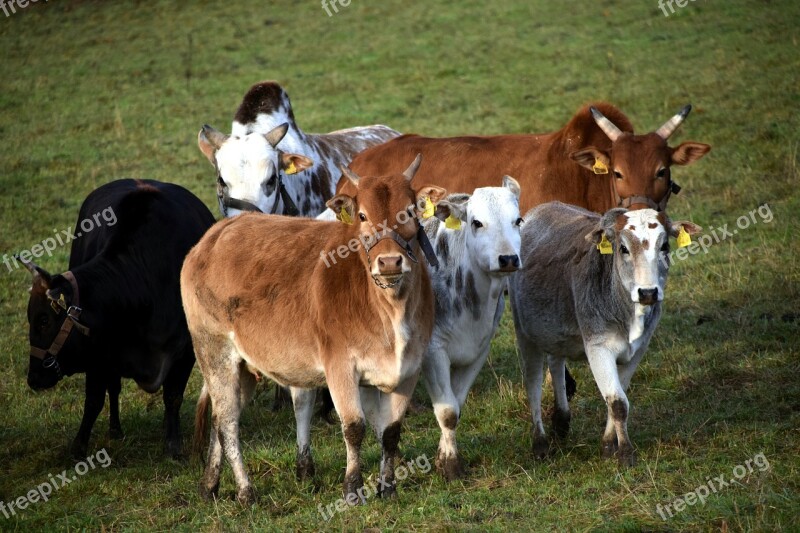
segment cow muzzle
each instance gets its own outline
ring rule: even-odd
[[[653,305],[660,300],[660,292],[658,286],[653,288],[638,288],[637,290],[638,302],[639,304],[648,306]]]
[[[423,228],[419,226],[416,233],[412,238],[407,240],[393,230],[387,230],[376,234],[367,239],[362,239],[367,258],[367,262],[374,282],[383,289],[396,287],[402,280],[405,274],[412,270],[406,259],[414,263],[419,262],[412,248],[413,241],[417,240],[427,260],[432,267],[438,267],[438,262],[432,246]],[[405,259],[401,254],[383,253],[378,255],[374,266],[369,252],[381,241],[386,239],[391,239],[399,245],[405,253]]]
[[[499,272],[510,273],[515,272],[519,269],[520,265],[520,260],[518,255],[514,254],[512,255],[502,255],[498,256],[498,260]]]

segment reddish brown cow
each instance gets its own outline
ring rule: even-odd
[[[344,487],[345,499],[352,504],[365,499],[359,460],[366,419],[370,421],[382,446],[380,493],[384,496],[395,494],[394,463],[397,456],[401,422],[420,372],[421,361],[433,328],[434,303],[430,280],[425,265],[418,262],[430,246],[412,211],[424,197],[436,203],[447,191],[434,185],[412,188],[410,182],[419,165],[419,158],[403,174],[358,178],[347,170],[356,193],[337,195],[326,202],[346,223],[252,214],[226,219],[213,226],[187,257],[180,277],[188,326],[205,383],[198,402],[196,436],[202,438],[210,399],[213,415],[207,464],[200,491],[206,497],[217,494],[223,450],[232,467],[239,501],[252,502],[255,496],[243,465],[238,436],[239,412],[252,393],[258,372],[292,389],[298,426],[298,474],[314,474],[308,435],[314,388],[327,384],[342,424],[348,456]],[[325,253],[336,249],[336,261]],[[248,253],[242,253],[242,243],[247,243]]]
[[[553,133],[439,138],[404,135],[363,151],[354,158],[350,166],[356,173],[373,175],[396,171],[418,153],[423,154],[426,163],[415,178],[421,182],[438,184],[450,191],[471,193],[475,188],[493,186],[504,175],[513,176],[521,185],[520,211],[524,213],[539,204],[556,200],[575,205],[600,213],[617,206],[632,208],[649,207],[663,211],[671,193],[680,189],[671,181],[670,165],[687,165],[701,158],[710,150],[710,145],[694,142],[685,142],[674,148],[667,146],[667,140],[692,110],[689,104],[654,133],[635,135],[630,120],[619,110],[609,103],[597,103],[580,109],[565,127]],[[339,180],[339,191],[346,191],[346,180]]]

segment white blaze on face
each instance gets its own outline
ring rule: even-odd
[[[620,248],[623,263],[626,267],[623,272],[623,278],[625,285],[629,287],[632,301],[639,303],[643,291],[657,290],[657,301],[663,301],[667,269],[667,264],[665,260],[668,235],[664,226],[658,218],[658,213],[651,209],[643,209],[625,213],[626,222],[623,229],[619,232],[620,244],[628,250],[627,254]]]
[[[485,272],[498,272],[501,267],[499,260],[500,256],[520,256],[520,228],[517,224],[520,217],[518,199],[511,190],[505,187],[487,187],[475,189],[467,204],[467,213],[466,224],[462,231],[468,231],[467,246],[470,258]]]
[[[264,212],[269,212],[276,199],[277,189],[278,154],[263,135],[255,133],[242,136],[232,135],[220,148],[216,154],[217,163],[220,175],[227,186],[229,197],[249,202],[257,206]],[[241,213],[236,209],[228,209],[228,217]]]

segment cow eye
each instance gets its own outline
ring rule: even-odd
[[[659,179],[664,179],[666,176],[666,168],[661,168],[656,174],[656,178]]]
[[[613,174],[616,179],[623,179],[623,177],[621,173],[619,171],[615,170],[614,170]]]
[[[629,254],[629,250],[628,249],[625,245],[621,244],[620,245],[620,252],[625,255]]]
[[[524,222],[523,218],[519,217],[521,218],[517,218],[514,224],[516,225],[514,226],[520,227]]]
[[[365,222],[367,219],[366,215],[364,213],[360,212],[359,212],[358,216],[360,221]]]
[[[479,220],[475,219],[472,222],[472,224],[473,228],[477,229],[483,227],[483,225]]]

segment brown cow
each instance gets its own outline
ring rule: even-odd
[[[359,455],[367,418],[374,428],[382,447],[380,483],[382,497],[396,495],[394,472],[402,420],[419,375],[422,359],[433,329],[434,300],[427,268],[416,259],[432,248],[412,211],[426,197],[435,203],[447,193],[436,185],[412,188],[410,183],[419,165],[419,158],[402,174],[360,178],[343,169],[354,184],[354,195],[339,194],[326,202],[345,223],[246,213],[217,223],[188,255],[181,274],[181,287],[186,314],[204,384],[197,406],[195,438],[202,438],[210,399],[213,413],[208,460],[200,490],[205,498],[217,494],[223,450],[234,471],[239,501],[252,502],[256,496],[244,469],[237,428],[241,409],[251,395],[258,372],[292,389],[298,426],[298,474],[314,474],[308,435],[314,388],[327,384],[342,424],[348,454],[344,486],[345,499],[352,505],[364,497]],[[325,253],[331,249],[339,255],[334,261]],[[242,243],[247,243],[248,253],[242,253]]]
[[[365,150],[353,159],[350,168],[358,174],[373,175],[397,171],[403,163],[421,152],[427,163],[415,178],[421,182],[438,184],[450,191],[471,193],[475,188],[493,186],[504,175],[513,176],[521,185],[520,211],[525,212],[539,204],[556,200],[603,213],[614,207],[665,209],[669,195],[679,189],[670,179],[670,165],[689,165],[710,151],[710,145],[687,141],[674,148],[667,146],[667,140],[692,110],[689,104],[654,133],[635,135],[630,120],[619,110],[609,103],[597,103],[580,109],[565,127],[553,133],[439,138],[404,135]],[[346,180],[340,180],[338,192],[346,192]],[[610,179],[594,173],[606,173],[615,179]]]

